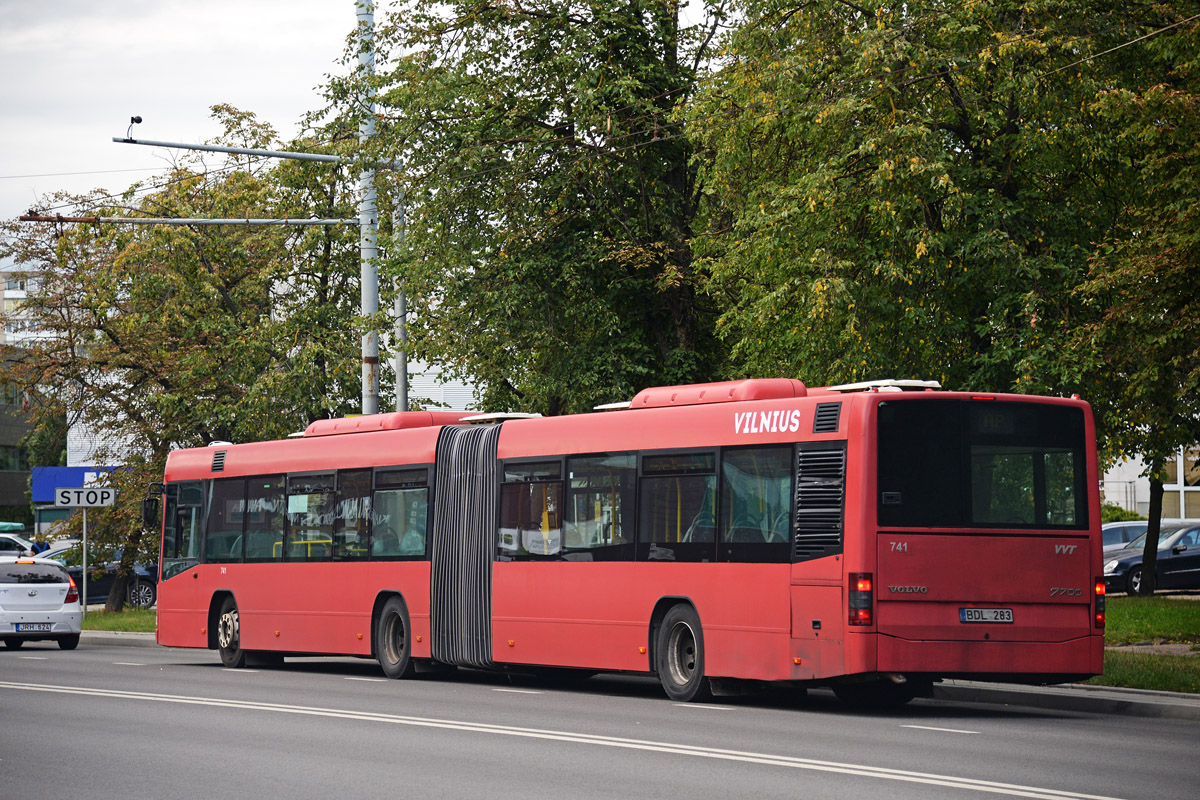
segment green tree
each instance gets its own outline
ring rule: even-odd
[[[1117,217],[1091,258],[1088,278],[1076,291],[1085,303],[1087,318],[1072,330],[1065,352],[1068,368],[1080,374],[1099,417],[1110,457],[1144,457],[1151,484],[1149,528],[1143,559],[1141,594],[1154,593],[1166,459],[1173,459],[1179,447],[1200,443],[1200,193],[1200,25],[1194,20],[1175,35],[1147,42],[1140,55],[1150,66],[1145,84],[1106,90],[1091,103],[1095,114],[1113,128],[1112,149],[1127,163],[1130,175]]]
[[[141,537],[139,488],[161,477],[167,453],[176,446],[202,446],[214,440],[243,441],[282,437],[321,417],[346,415],[358,407],[357,231],[306,231],[264,226],[9,225],[5,226],[4,253],[26,268],[32,284],[21,311],[46,336],[12,352],[1,377],[35,396],[34,421],[41,430],[61,422],[61,410],[109,440],[108,457],[129,467],[112,478],[122,484],[117,508],[94,513],[99,557],[119,548],[123,554],[117,580],[125,580],[135,559],[156,557],[154,540]],[[144,193],[134,186],[119,200],[102,196],[69,199],[79,215],[194,218],[310,216],[314,192],[322,195],[321,209],[332,216],[351,217],[345,180],[240,157],[211,172],[198,160],[178,165],[161,188]],[[226,106],[213,109],[226,128],[221,142],[260,147],[274,143],[274,133],[249,115]],[[110,604],[123,601],[120,582]]]
[[[704,235],[696,237],[698,257],[711,273],[710,290],[722,306],[721,331],[732,352],[731,373],[794,374],[820,384],[892,375],[936,379],[955,388],[1023,391],[1058,386],[1050,344],[1071,321],[1089,259],[1117,210],[1129,165],[1111,153],[1090,105],[1100,90],[1124,79],[1137,55],[1123,52],[1084,63],[1080,59],[1143,34],[1161,17],[1155,8],[1073,0],[1035,4],[1013,1],[903,4],[750,0],[742,4],[743,22],[727,41],[727,62],[689,111],[690,127],[705,152]]]
[[[397,11],[378,33],[380,106],[383,119],[371,155],[403,162],[397,185],[407,199],[408,221],[404,246],[387,268],[394,278],[402,273],[416,309],[411,326],[415,354],[483,387],[483,407],[561,413],[631,395],[644,385],[704,380],[718,363],[709,312],[699,303],[689,241],[698,197],[691,148],[672,115],[693,89],[708,43],[700,28],[681,27],[677,2],[610,3],[546,0],[494,3],[412,1]],[[332,84],[329,96],[339,104],[361,95],[359,83]]]

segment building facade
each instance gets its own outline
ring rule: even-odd
[[[1200,519],[1200,446],[1181,448],[1166,464],[1162,519]],[[1102,483],[1102,494],[1104,502],[1116,505],[1144,516],[1148,515],[1150,498],[1150,481],[1145,475],[1146,465],[1142,459],[1136,459],[1118,464],[1107,472]]]

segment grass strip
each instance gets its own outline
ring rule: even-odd
[[[83,624],[83,630],[131,632],[154,632],[156,627],[156,611],[152,609],[127,609],[120,612],[108,613],[101,611],[88,611]]]
[[[1180,655],[1116,652],[1109,650],[1104,655],[1104,674],[1090,679],[1086,683],[1092,685],[1190,693],[1200,693],[1200,657]]]
[[[1155,641],[1187,643],[1200,642],[1200,600],[1174,599],[1158,596],[1142,597],[1114,596],[1106,598],[1106,617],[1105,638],[1108,645]]]

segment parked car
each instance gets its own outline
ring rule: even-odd
[[[134,608],[150,608],[156,603],[157,570],[155,566],[135,563],[126,590],[126,602]],[[87,604],[106,603],[115,580],[120,558],[119,551],[112,560],[104,563],[102,572],[98,572],[98,568],[89,555],[87,590]],[[41,554],[41,557],[55,560],[68,568],[69,573],[79,587],[83,587],[82,555],[78,543],[70,545],[61,546]]]
[[[1108,553],[1127,548],[1132,540],[1145,533],[1148,525],[1148,520],[1136,520],[1105,523],[1102,527],[1103,553]]]
[[[25,538],[16,534],[10,533],[0,533],[0,555],[7,556],[27,556],[32,554],[32,542]]]
[[[1200,525],[1186,525],[1164,526],[1160,533],[1155,572],[1157,587],[1165,589],[1200,588]],[[1137,592],[1141,585],[1143,561],[1146,533],[1131,542],[1125,549],[1105,554],[1104,575],[1106,591],[1124,591],[1132,594]]]
[[[78,646],[81,630],[81,609],[77,586],[62,564],[49,559],[0,556],[0,638],[8,649],[15,649],[32,640],[56,640],[61,649],[71,650]]]

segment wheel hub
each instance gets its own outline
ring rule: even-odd
[[[696,645],[695,636],[690,626],[685,623],[680,622],[673,627],[668,640],[667,665],[674,682],[681,685],[686,685],[692,680],[696,670]]]
[[[227,649],[237,645],[238,637],[238,616],[235,610],[222,615],[219,621],[218,630],[218,642],[221,647]]]

